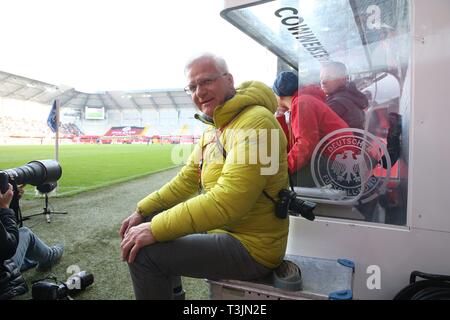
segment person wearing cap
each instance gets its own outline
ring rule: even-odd
[[[277,98],[279,110],[283,108],[289,110],[290,114],[290,120],[289,127],[286,123],[284,114],[277,113],[276,117],[284,130],[288,139],[288,165],[290,174],[295,179],[300,179],[301,186],[315,186],[310,174],[309,165],[310,160],[315,147],[322,137],[336,130],[349,127],[346,122],[339,117],[325,102],[325,94],[319,86],[313,85],[304,86],[299,83],[298,77],[295,73],[288,71],[284,71],[279,74],[274,82],[272,88]]]

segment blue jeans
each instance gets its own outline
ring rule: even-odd
[[[46,263],[52,256],[52,250],[41,240],[27,227],[20,227],[19,230],[19,243],[15,254],[12,258],[16,264],[18,268],[22,271],[35,267],[38,263]]]

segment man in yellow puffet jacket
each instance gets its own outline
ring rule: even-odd
[[[195,117],[208,124],[198,144],[179,174],[160,189],[150,194],[138,203],[136,211],[123,221],[120,231],[122,258],[128,262],[136,299],[174,299],[180,289],[181,276],[198,278],[251,280],[267,275],[282,262],[286,250],[289,222],[288,218],[278,218],[275,214],[275,204],[280,190],[288,186],[288,179],[286,138],[273,114],[277,107],[277,101],[271,89],[259,81],[248,81],[235,89],[233,77],[229,72],[225,59],[211,54],[202,54],[189,61],[185,69],[188,84],[185,89],[201,112]]]

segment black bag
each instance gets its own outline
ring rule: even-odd
[[[11,299],[16,296],[24,294],[28,291],[28,286],[21,273],[19,269],[13,260],[9,259],[4,261],[0,266],[0,300],[6,300]]]

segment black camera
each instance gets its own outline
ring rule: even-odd
[[[313,221],[315,218],[313,211],[316,206],[316,204],[312,202],[303,200],[297,197],[297,194],[293,191],[286,189],[282,189],[279,193],[279,199],[276,204],[276,216],[281,219],[283,219],[287,217],[289,213],[296,216],[300,215],[308,220]]]
[[[56,181],[62,176],[62,169],[58,162],[54,160],[34,160],[23,166],[17,168],[7,169],[0,172],[0,190],[3,195],[8,189],[8,183],[14,181],[17,185],[24,184],[30,184],[37,187],[38,189],[50,190],[49,184],[54,188],[56,185]]]
[[[59,284],[47,281],[41,281],[37,282],[32,285],[32,298],[35,300],[69,300],[71,299],[70,295],[77,293],[85,289],[89,286],[94,282],[94,278],[92,274],[85,271],[82,271],[69,277],[65,283]]]

